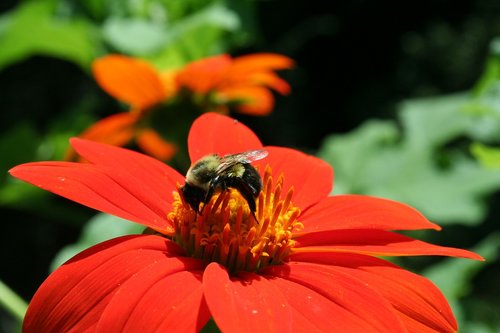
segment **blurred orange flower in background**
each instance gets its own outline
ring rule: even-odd
[[[270,113],[274,105],[274,99],[269,87],[282,95],[288,94],[290,90],[289,84],[274,73],[275,70],[290,69],[294,64],[291,59],[281,55],[266,53],[260,53],[232,58],[227,54],[206,58],[189,64],[177,73],[175,80],[178,88],[185,88],[197,94],[206,95],[213,93],[216,103],[227,113],[227,105],[233,104],[238,112],[253,115],[266,115]]]
[[[187,95],[191,101],[197,104],[201,112],[215,111],[227,114],[230,108],[244,114],[260,116],[269,114],[274,106],[274,98],[270,88],[283,95],[290,93],[290,85],[273,71],[293,68],[294,62],[289,58],[278,54],[260,53],[233,58],[226,54],[205,58],[188,64],[184,67],[176,70],[159,71],[146,61],[122,55],[109,55],[95,60],[92,67],[93,76],[104,91],[116,99],[131,106],[129,111],[111,115],[93,124],[80,135],[81,138],[121,146],[134,142],[140,150],[160,160],[170,160],[178,150],[176,143],[165,140],[164,136],[154,128],[149,114],[162,110],[156,106],[168,103]],[[71,160],[75,157],[74,150],[69,150],[65,159]],[[179,108],[178,112],[186,111]]]

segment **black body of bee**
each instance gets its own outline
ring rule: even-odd
[[[200,203],[207,204],[216,191],[224,191],[230,188],[238,190],[248,204],[251,212],[255,218],[256,204],[255,200],[262,189],[262,180],[258,172],[250,163],[263,158],[268,155],[265,150],[254,150],[242,153],[229,155],[221,157],[215,154],[206,156],[194,164],[188,171],[186,177],[186,183],[181,188],[182,195],[186,201],[197,213],[201,213],[199,210]]]

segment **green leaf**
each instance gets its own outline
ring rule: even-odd
[[[449,302],[456,315],[459,322],[466,324],[460,326],[474,326],[472,322],[467,322],[464,305],[462,299],[466,295],[470,294],[473,284],[474,277],[489,265],[495,263],[499,259],[498,246],[500,243],[500,233],[494,233],[483,240],[471,250],[484,257],[486,261],[482,262],[473,260],[465,260],[461,258],[449,258],[443,259],[438,263],[431,266],[421,273],[434,282],[444,295]],[[473,301],[476,307],[483,306],[491,312],[491,308],[495,306],[479,298]],[[476,332],[475,330],[469,332]]]
[[[165,69],[171,68],[182,65],[188,62],[215,54],[226,52],[227,48],[223,37],[230,33],[237,33],[241,25],[240,19],[236,13],[221,4],[215,4],[208,7],[180,20],[169,26],[165,36],[166,40],[162,50],[156,54],[149,55],[147,58],[154,63],[160,68]]]
[[[484,167],[492,169],[500,169],[500,148],[489,147],[480,143],[475,143],[471,145],[471,152]]]
[[[106,41],[114,48],[121,52],[145,58],[152,62],[158,67],[164,69],[178,67],[188,62],[214,54],[224,52],[226,48],[223,41],[224,35],[228,33],[236,33],[241,25],[239,18],[236,13],[218,2],[168,24],[164,21],[154,21],[141,18],[110,17],[103,26],[103,34]]]
[[[460,110],[469,100],[469,95],[465,93],[460,94],[409,100],[400,104],[400,118],[404,129],[404,133],[408,144],[421,148],[435,148],[464,133],[472,124],[473,118],[465,114],[460,114]]]
[[[473,90],[473,94],[476,96],[480,96],[490,89],[492,85],[496,84],[500,78],[500,38],[496,37],[490,43],[490,56],[487,61],[486,65],[481,77],[476,84]]]
[[[76,243],[64,247],[55,257],[51,265],[51,270],[54,270],[66,261],[78,253],[96,244],[119,236],[142,233],[145,227],[141,225],[110,215],[102,213],[99,213],[86,224],[79,239]]]
[[[159,51],[163,47],[167,40],[167,27],[160,23],[152,22],[148,20],[137,18],[125,18],[111,17],[104,23],[103,30],[104,39],[113,47],[124,53],[136,56],[142,56]]]
[[[210,319],[205,326],[201,329],[200,333],[219,333],[221,332],[219,328],[217,326],[213,318],[210,318]]]
[[[333,166],[336,173],[334,193],[360,193],[384,197],[404,202],[416,207],[432,220],[442,224],[450,223],[479,224],[486,212],[486,204],[479,199],[500,188],[500,170],[486,170],[466,154],[456,149],[444,149],[446,144],[466,133],[470,127],[472,116],[459,112],[465,95],[457,95],[441,99],[429,99],[413,101],[404,103],[400,114],[403,131],[399,131],[394,122],[369,121],[353,132],[342,135],[333,135],[326,139],[318,154]]]
[[[21,61],[33,55],[44,55],[56,57],[73,62],[84,68],[88,68],[96,53],[96,46],[99,45],[96,34],[91,24],[86,20],[79,18],[66,19],[61,17],[56,17],[55,12],[57,1],[53,0],[24,1],[15,9],[1,16],[0,33],[0,69],[16,62]]]
[[[489,264],[494,262],[499,259],[499,255],[498,251],[500,242],[500,233],[494,233],[489,236],[471,250],[486,258],[485,262],[470,260],[465,260],[461,258],[447,258],[442,260],[438,263],[426,269],[422,274],[432,280],[439,288],[443,293],[447,299],[453,298],[458,299],[468,294],[471,288],[472,280],[474,276]],[[450,272],[454,273],[450,277]]]
[[[20,322],[22,322],[27,309],[27,303],[11,289],[2,281],[0,279],[0,307],[5,309],[11,314]]]

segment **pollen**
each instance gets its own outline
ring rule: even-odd
[[[215,194],[205,206],[201,202],[199,213],[195,212],[183,198],[179,190],[173,193],[174,198],[173,209],[167,217],[174,223],[175,232],[172,238],[192,256],[208,262],[217,262],[225,266],[229,272],[246,271],[256,272],[267,266],[281,264],[286,260],[296,242],[292,238],[292,233],[301,230],[303,226],[299,221],[300,209],[293,205],[293,198],[294,190],[292,186],[285,192],[283,191],[284,175],[279,175],[277,179],[273,179],[271,167],[267,166],[264,173],[263,182],[263,188],[256,201],[256,211],[253,215],[247,202],[236,189],[230,189]]]

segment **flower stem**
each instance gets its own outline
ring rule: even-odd
[[[0,279],[0,306],[4,308],[9,312],[17,319],[22,323],[24,316],[27,309],[27,303],[11,289],[2,281]]]

